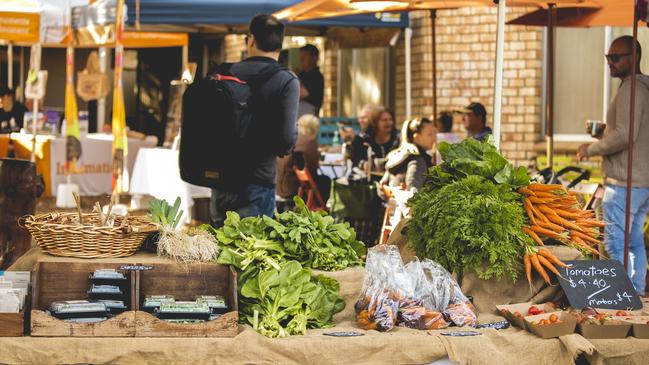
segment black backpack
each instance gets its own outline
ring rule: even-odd
[[[239,79],[228,72],[217,73],[196,81],[188,87],[183,96],[183,115],[181,127],[179,159],[181,179],[192,184],[212,188],[233,189],[241,186],[249,176],[252,167],[244,157],[248,155],[246,151],[251,149],[247,137],[252,126],[258,90],[267,80],[284,68],[273,63],[263,73],[255,76],[247,82]]]

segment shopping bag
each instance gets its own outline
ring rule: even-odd
[[[101,73],[99,70],[99,62],[97,52],[92,51],[90,54],[87,61],[86,69],[78,73],[77,78],[77,86],[76,90],[79,97],[85,101],[101,99],[108,95],[109,91],[109,83],[110,81],[107,73]]]

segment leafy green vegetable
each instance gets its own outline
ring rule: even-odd
[[[520,260],[526,246],[531,244],[530,237],[523,233],[524,215],[520,197],[515,189],[529,184],[529,177],[523,167],[515,168],[503,157],[489,141],[485,143],[469,138],[458,144],[441,143],[439,149],[444,162],[430,170],[426,184],[408,203],[411,208],[411,218],[404,233],[418,257],[429,258],[442,264],[447,270],[459,273],[476,272],[481,279],[508,277],[515,280],[520,270]]]
[[[461,275],[465,272],[476,272],[481,279],[488,279],[492,277],[500,278],[506,275],[513,279],[517,277],[525,243],[529,243],[529,237],[522,232],[521,228],[524,222],[523,210],[519,196],[506,185],[498,185],[479,176],[470,176],[461,180],[453,182],[439,189],[424,188],[408,202],[412,208],[412,218],[407,225],[406,236],[415,252],[420,257],[429,258],[438,262],[451,272],[455,271]]]
[[[183,213],[183,211],[179,209],[181,201],[180,197],[177,197],[174,203],[173,207],[169,205],[167,201],[163,199],[161,200],[152,200],[149,205],[150,216],[153,222],[159,224],[163,226],[169,226],[174,229],[176,228],[180,221]]]
[[[285,261],[280,264],[280,268],[270,268],[260,271],[258,275],[245,282],[241,288],[242,301],[243,305],[241,312],[243,318],[257,331],[267,337],[285,337],[289,335],[305,334],[307,328],[323,328],[332,326],[332,316],[344,308],[344,302],[338,293],[339,289],[338,284],[335,280],[322,276],[312,277],[309,269],[302,267],[298,261]]]
[[[355,231],[346,223],[335,223],[332,217],[323,212],[310,212],[302,199],[296,196],[295,201],[298,212],[288,211],[278,215],[276,222],[266,216],[265,220],[267,224],[275,229],[276,234],[282,241],[288,258],[298,260],[307,267],[329,271],[333,271],[363,264],[359,257],[366,253],[365,245],[356,239]]]
[[[474,175],[481,176],[499,184],[505,184],[514,189],[528,185],[530,179],[524,167],[514,167],[500,154],[492,143],[491,137],[488,142],[480,142],[470,137],[457,144],[450,144],[442,141],[438,147],[444,163],[432,169],[429,175],[429,182],[438,187],[468,176]]]
[[[365,246],[355,238],[355,231],[347,224],[336,224],[332,218],[324,213],[310,213],[302,199],[295,197],[297,212],[287,212],[277,215],[275,219],[268,217],[249,217],[241,219],[237,213],[228,212],[223,228],[217,229],[207,226],[202,227],[214,235],[221,249],[217,262],[221,264],[232,265],[240,271],[239,282],[242,320],[252,325],[255,330],[267,337],[283,337],[294,334],[304,334],[307,328],[322,328],[331,326],[332,316],[344,308],[344,303],[340,297],[338,282],[323,275],[312,277],[309,269],[338,270],[357,265],[362,265],[361,255],[365,253]]]

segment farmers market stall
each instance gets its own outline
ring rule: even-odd
[[[593,254],[590,243],[599,237],[599,222],[591,218],[592,211],[577,211],[574,195],[561,186],[532,183],[523,169],[514,168],[491,144],[470,141],[439,147],[445,162],[431,170],[425,186],[409,201],[410,217],[397,226],[388,243],[367,249],[347,223],[337,223],[325,212],[311,212],[300,198],[295,198],[296,209],[269,217],[243,217],[229,211],[223,227],[178,228],[182,216],[181,201],[152,200],[148,216],[118,216],[97,203],[93,213],[52,213],[23,217],[19,222],[29,230],[39,247],[22,257],[0,281],[0,307],[14,310],[0,315],[0,362],[61,363],[204,362],[335,363],[427,363],[446,358],[459,363],[494,364],[572,363],[580,355],[599,363],[614,360],[641,363],[649,351],[649,318],[618,261],[580,259]],[[19,337],[25,326],[28,337]]]
[[[79,186],[81,195],[89,195],[110,194],[112,190],[110,180],[112,173],[112,159],[111,155],[112,143],[112,136],[104,134],[91,134],[81,137],[82,155],[79,160],[81,172],[74,177],[75,181]],[[44,175],[46,189],[45,196],[51,196],[56,194],[58,184],[65,183],[66,179],[65,167],[66,163],[66,137],[59,137],[43,135],[38,135],[36,144],[37,166],[37,172]],[[33,139],[31,134],[13,133],[9,135],[0,135],[0,156],[6,156],[10,138],[14,143],[16,157],[29,159],[32,149],[32,143]],[[128,139],[128,146],[130,153],[126,166],[130,175],[133,171],[133,167],[138,150],[143,147],[153,147],[158,142],[154,139]]]
[[[44,337],[0,338],[0,363],[111,363],[120,364],[162,362],[203,363],[258,363],[261,358],[268,363],[356,363],[360,364],[383,363],[428,363],[447,357],[459,363],[490,364],[536,364],[540,358],[545,363],[565,364],[581,353],[593,353],[587,357],[597,364],[612,360],[621,363],[642,363],[649,354],[649,341],[632,338],[621,340],[587,340],[576,334],[545,340],[514,327],[505,330],[479,329],[481,336],[469,337],[449,337],[440,335],[445,330],[423,331],[405,328],[395,328],[392,332],[360,331],[354,321],[354,304],[362,289],[364,270],[357,267],[338,272],[330,272],[326,275],[339,281],[346,309],[334,317],[336,327],[327,329],[309,330],[305,336],[292,336],[281,340],[264,338],[248,326],[240,325],[237,336],[232,338],[114,338]],[[153,266],[173,262],[148,253],[139,253],[131,257],[87,260],[53,257],[35,248],[13,266],[11,270],[28,270],[39,262],[78,263],[145,263]],[[322,334],[336,331],[355,331],[363,333],[362,337],[330,337]],[[482,284],[475,282],[469,294],[487,293],[494,283]],[[493,309],[483,311],[479,318],[482,323],[503,319],[493,314]],[[504,288],[496,291],[488,301],[493,303],[506,301],[500,294],[508,291]],[[521,293],[527,292],[509,288],[522,296],[511,300],[527,300]],[[489,350],[477,352],[477,348]]]

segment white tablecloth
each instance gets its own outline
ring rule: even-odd
[[[181,208],[184,212],[183,216],[186,221],[190,218],[190,210],[193,204],[193,198],[199,198],[210,197],[211,192],[210,189],[189,184],[181,180],[178,162],[178,151],[169,149],[157,148],[140,148],[133,170],[130,187],[130,192],[132,196],[143,195],[150,195],[158,199],[165,199],[172,205],[177,197],[181,197]]]
[[[113,137],[109,134],[88,134],[80,138],[82,153],[79,161],[79,173],[71,175],[71,183],[78,184],[80,195],[95,195],[112,194],[112,147]],[[38,173],[43,173],[46,185],[46,194],[56,196],[58,184],[66,183],[67,179],[65,167],[66,155],[66,136],[38,135],[36,151]],[[150,136],[143,140],[129,138],[126,164],[127,172],[131,175],[138,150],[142,147],[154,147],[157,143],[157,137]],[[15,150],[17,158],[30,158],[33,138],[31,134],[12,133],[10,137],[16,145]],[[9,139],[9,135],[3,135],[5,149]]]
[[[320,164],[320,170],[323,175],[327,176],[333,180],[345,176],[346,168],[343,164],[344,163],[343,159],[344,157],[342,153],[328,153],[323,153],[324,158]]]

